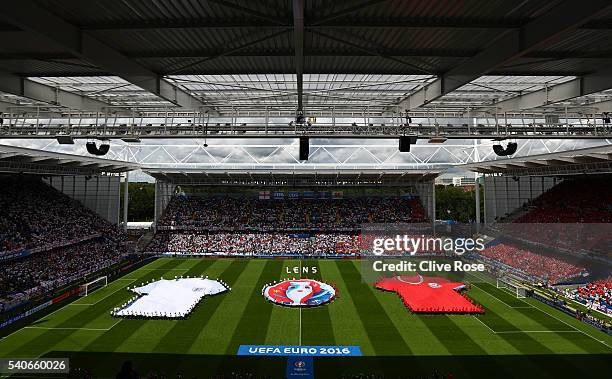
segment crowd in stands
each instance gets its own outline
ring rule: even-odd
[[[87,275],[101,270],[119,262],[129,251],[125,245],[114,243],[102,238],[36,253],[24,258],[3,262],[0,266],[0,302],[4,299],[9,301],[13,297],[26,297],[43,294],[82,278]]]
[[[191,253],[233,255],[266,255],[285,254],[308,255],[337,254],[356,255],[359,250],[359,242],[357,234],[335,233],[323,234],[319,233],[311,236],[298,236],[286,233],[264,233],[235,232],[231,233],[192,234],[184,233],[158,234],[147,249],[154,252]]]
[[[483,249],[479,254],[494,264],[502,264],[512,269],[531,277],[535,281],[544,281],[550,284],[555,284],[562,280],[578,276],[586,272],[585,268],[554,257],[539,254],[504,243],[500,243]]]
[[[236,255],[275,255],[279,254],[312,255],[357,255],[360,250],[358,232],[363,224],[382,223],[413,223],[425,221],[425,211],[418,200],[395,197],[359,197],[339,199],[258,199],[253,196],[176,196],[171,199],[158,226],[158,233],[146,250],[154,252]]]
[[[608,278],[592,282],[585,285],[576,287],[576,288],[564,290],[564,295],[569,298],[577,301],[583,304],[588,308],[602,311],[603,312],[612,314],[612,277],[608,277]]]
[[[532,201],[529,205],[532,209],[527,213],[518,218],[513,222],[520,223],[612,223],[612,217],[612,177],[586,179],[568,180],[562,182]]]
[[[49,186],[37,178],[0,176],[0,270],[0,312],[8,309],[9,304],[17,304],[27,300],[33,296],[44,295],[121,261],[132,249],[125,233],[76,201]]]
[[[251,196],[235,197],[225,196],[191,197],[175,196],[170,202],[158,226],[179,229],[234,230],[268,231],[301,230],[358,230],[362,224],[373,223],[397,223],[420,222],[425,221],[425,211],[417,199],[405,199],[398,197],[360,197],[340,199],[300,199],[260,200]]]
[[[554,248],[561,249],[574,254],[597,253],[612,261],[612,233],[609,226],[612,221],[612,179],[608,177],[601,178],[583,178],[574,180],[568,179],[553,187],[526,205],[527,213],[517,218],[510,224],[501,224],[500,229],[507,235],[524,240],[533,241]]]
[[[0,193],[0,256],[13,252],[25,249],[32,249],[43,250],[47,248],[71,243],[89,236],[103,236],[116,239],[121,237],[116,227],[105,221],[99,216],[76,201],[47,185],[38,179],[0,177],[0,185],[2,189]]]

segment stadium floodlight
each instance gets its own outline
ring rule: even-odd
[[[303,161],[307,161],[308,160],[309,152],[309,138],[307,137],[300,137],[299,140],[299,160]]]
[[[91,141],[90,141],[86,143],[86,148],[89,154],[99,156],[103,156],[107,154],[109,152],[110,148],[110,144],[106,143],[102,143],[99,147],[97,147],[95,142]]]
[[[400,136],[399,141],[399,152],[410,152],[410,147],[411,145],[416,143],[418,137],[414,136]]]
[[[515,154],[519,145],[515,142],[509,142],[505,148],[501,145],[499,144],[493,145],[493,150],[497,156],[507,156]]]
[[[58,144],[70,144],[70,145],[74,144],[74,140],[73,137],[68,135],[64,136],[61,135],[56,137]]]

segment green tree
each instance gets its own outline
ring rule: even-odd
[[[474,221],[476,217],[475,204],[475,190],[467,190],[461,187],[437,185],[436,188],[436,215],[438,219],[449,220],[460,222],[469,222]],[[484,204],[484,198],[482,188],[481,189],[480,199],[481,207],[481,220],[483,216]]]
[[[154,217],[155,197],[155,187],[154,183],[141,183],[129,183],[129,187],[128,200],[129,204],[128,209],[128,221],[132,222],[147,221],[153,221]],[[123,198],[124,188],[122,184],[121,189],[121,215],[123,215]]]

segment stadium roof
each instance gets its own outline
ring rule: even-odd
[[[65,175],[94,175],[102,173],[118,173],[140,169],[138,164],[121,161],[90,157],[31,149],[12,146],[0,145],[0,173],[15,173]]]
[[[495,160],[457,166],[457,168],[488,174],[500,173],[506,175],[561,175],[584,174],[612,173],[612,145],[603,146],[579,149],[552,153],[533,155],[513,158],[499,158]]]
[[[143,171],[159,180],[184,185],[224,185],[291,186],[309,185],[326,186],[340,186],[344,185],[355,186],[369,186],[378,185],[393,186],[410,185],[416,182],[431,180],[440,174],[440,170],[389,170],[367,169],[312,169],[298,168],[291,170],[240,169],[234,170],[223,169],[205,171],[194,169],[143,168]]]
[[[556,110],[585,105],[608,111],[612,85],[612,3],[606,0],[578,1],[531,0],[519,2],[500,0],[468,0],[459,2],[378,0],[359,1],[289,0],[246,1],[242,0],[173,1],[117,0],[86,2],[76,0],[15,0],[2,2],[0,16],[0,92],[0,110],[20,105],[45,105],[51,110],[82,110],[98,112],[180,108],[206,110],[210,115],[268,110],[291,114],[302,105],[310,114],[329,109],[356,114],[429,109],[459,111],[483,107],[503,112],[540,108]]]

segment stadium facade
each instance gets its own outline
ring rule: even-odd
[[[152,371],[151,376],[242,377],[588,377],[608,370],[612,348],[612,138],[611,5],[610,1],[472,0],[463,2],[270,0],[262,2],[219,0],[150,2],[133,0],[87,2],[19,0],[0,3],[0,218],[0,374],[40,374],[41,364],[58,366],[47,372],[85,377],[137,377],[136,371]],[[129,184],[145,177],[155,182],[153,222],[147,230],[128,230]],[[398,244],[438,239],[461,249],[438,246],[411,255]],[[470,186],[455,191],[435,185],[441,175],[469,178]],[[460,207],[469,219],[458,221]]]

